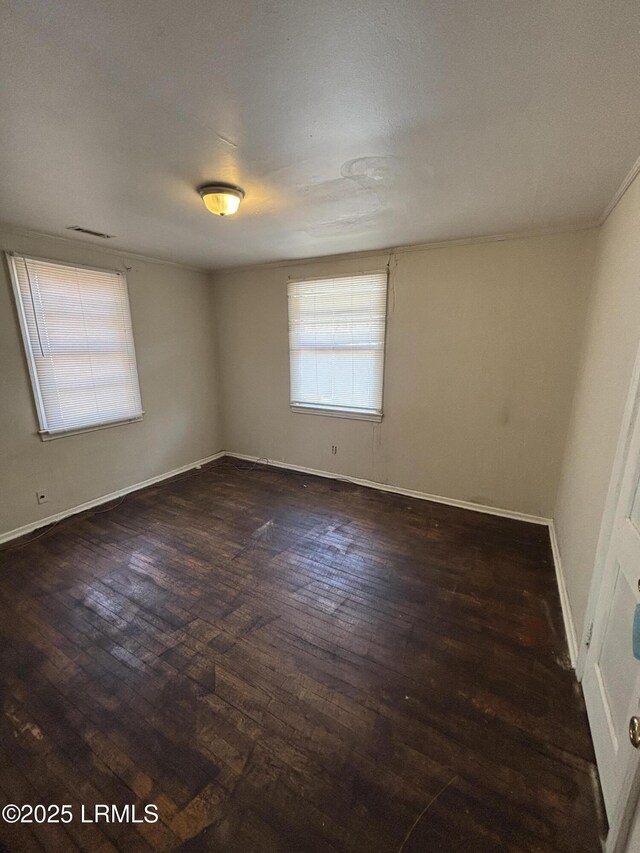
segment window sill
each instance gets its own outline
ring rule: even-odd
[[[319,406],[290,405],[291,412],[301,414],[307,414],[324,416],[338,418],[375,422],[381,422],[383,417],[382,413],[367,413],[354,410],[348,410],[324,408]]]
[[[89,432],[106,429],[117,426],[140,422],[143,420],[144,411],[140,416],[121,420],[112,421],[80,428],[50,432],[46,431],[40,431],[39,434],[42,441],[49,441],[65,437],[78,435]]]

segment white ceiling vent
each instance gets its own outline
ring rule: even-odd
[[[69,230],[79,232],[85,234],[103,239],[112,239],[115,235],[111,235],[86,228],[77,225],[75,226],[68,226],[66,230]]]

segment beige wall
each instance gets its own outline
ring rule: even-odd
[[[554,504],[587,301],[595,233],[587,232],[399,252],[392,261],[385,377],[384,418],[380,424],[290,412],[287,325],[287,276],[337,275],[382,267],[390,257],[345,258],[224,272],[215,275],[215,301],[221,359],[221,405],[226,449],[449,497],[549,517]],[[331,444],[338,444],[338,456],[331,456]]]
[[[132,267],[127,275],[143,405],[146,413],[142,422],[42,442],[37,433],[37,420],[6,264],[2,261],[0,275],[0,535],[14,529],[213,454],[221,448],[216,395],[217,370],[210,316],[211,289],[207,275],[174,266],[119,257],[79,243],[0,232],[0,248],[56,259],[112,268]],[[40,487],[49,489],[50,501],[38,507],[35,493]]]
[[[571,608],[579,639],[582,634],[601,520],[632,371],[640,338],[640,180],[636,179],[600,230],[597,243],[593,293],[589,309],[585,339],[555,514],[560,551]]]

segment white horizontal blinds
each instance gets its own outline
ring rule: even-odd
[[[142,413],[128,297],[125,276],[117,272],[71,266],[14,255],[12,261],[26,335],[42,429],[49,433],[79,429],[139,417]]]
[[[290,282],[288,289],[291,401],[293,406],[306,406],[378,415],[382,413],[382,398],[386,310],[387,272],[376,272],[368,274],[326,279]]]

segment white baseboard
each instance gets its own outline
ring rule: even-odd
[[[143,489],[190,470],[200,467],[225,455],[225,451],[221,451],[213,455],[196,461],[138,483],[134,484],[55,514],[7,532],[0,534],[0,544],[24,536],[38,529],[59,521],[65,518],[93,508],[138,490]]]
[[[557,584],[559,592],[561,606],[564,624],[572,667],[576,669],[578,650],[577,634],[572,614],[562,566],[562,563],[554,521],[550,519],[549,524],[549,531]]]
[[[552,521],[547,518],[461,500],[453,499],[396,486],[306,467],[284,462],[225,450],[225,455],[252,462],[263,461],[270,466],[296,471],[326,478],[339,480],[374,489],[406,496],[491,515],[538,524],[549,525]]]

